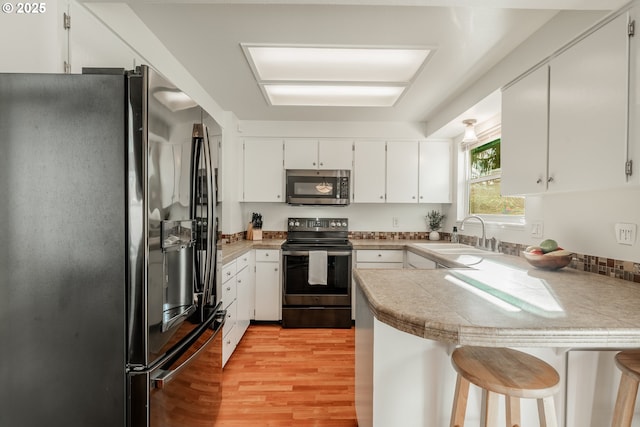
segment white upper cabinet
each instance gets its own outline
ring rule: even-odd
[[[623,186],[626,182],[625,165],[627,154],[628,71],[629,65],[628,42],[628,14],[624,13],[574,43],[544,66],[533,71],[503,91],[502,120],[502,193],[508,195],[600,189]]]
[[[386,199],[387,203],[418,203],[419,153],[419,141],[390,141],[387,145],[387,170],[386,177],[387,195]]]
[[[354,145],[354,169],[352,177],[353,199],[353,203],[385,203],[385,175],[386,153],[385,148],[387,144],[383,141],[356,141]]]
[[[352,141],[348,140],[287,139],[285,142],[285,169],[352,169]]]
[[[244,195],[243,200],[247,202],[284,202],[284,185],[283,152],[283,141],[278,139],[253,139],[244,141]]]
[[[502,195],[513,195],[537,193],[545,191],[547,187],[548,97],[549,70],[548,66],[544,66],[535,70],[502,92],[501,165],[501,187]]]
[[[311,139],[287,139],[284,143],[284,163],[285,169],[318,169],[318,141]]]
[[[450,203],[452,198],[451,193],[451,143],[447,140],[442,141],[420,141],[419,146],[419,203]]]
[[[325,140],[320,139],[318,143],[319,144],[318,149],[319,169],[328,169],[351,170],[353,166],[353,140],[335,140],[331,139]]]
[[[622,185],[626,182],[625,170],[628,90],[628,51],[627,14],[623,14],[577,43],[551,61],[549,128],[549,191],[559,191],[604,188]]]

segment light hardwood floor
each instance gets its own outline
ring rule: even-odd
[[[354,329],[284,329],[277,325],[251,325],[223,370],[222,401],[216,427],[357,427],[354,400]]]

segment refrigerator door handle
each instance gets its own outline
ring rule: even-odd
[[[203,125],[203,144],[204,158],[206,170],[207,200],[206,208],[207,210],[207,238],[205,274],[206,278],[204,283],[203,296],[205,302],[209,302],[212,294],[212,287],[214,283],[212,272],[215,272],[215,264],[216,260],[215,253],[215,230],[214,205],[217,198],[213,180],[214,176],[208,131],[207,127]]]
[[[151,376],[151,384],[153,388],[162,389],[171,381],[206,349],[212,340],[221,332],[226,316],[226,310],[218,310],[216,313],[212,328],[214,328],[214,332],[200,348],[191,355],[183,362],[178,366],[170,370],[156,369]]]

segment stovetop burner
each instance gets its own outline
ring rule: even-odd
[[[342,249],[351,250],[352,246],[348,239],[348,219],[344,218],[288,218],[288,231],[287,240],[282,247],[284,249],[290,249],[290,248],[311,250],[316,249],[320,250],[325,249]]]

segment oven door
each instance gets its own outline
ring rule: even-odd
[[[351,277],[352,255],[352,250],[327,251],[327,285],[310,285],[308,280],[309,274],[309,251],[303,250],[288,250],[282,252],[283,258],[283,306],[291,305],[312,306],[351,306]]]

